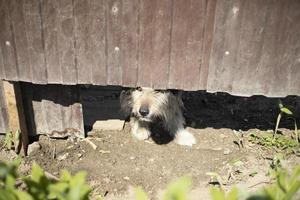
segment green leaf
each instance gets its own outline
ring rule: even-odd
[[[293,115],[293,113],[288,109],[289,108],[283,107],[279,109],[282,110],[280,111],[288,115]]]
[[[191,185],[191,181],[190,179],[186,177],[183,177],[170,184],[169,185],[165,194],[163,200],[186,200],[187,198],[186,196],[189,189]]]
[[[148,200],[148,199],[147,195],[141,187],[140,187],[136,189],[135,190],[135,199],[138,200]]]
[[[212,187],[210,191],[212,198],[212,200],[225,200],[225,195],[223,191],[222,192],[220,188]]]
[[[43,170],[40,166],[35,163],[33,163],[31,175],[31,179],[36,182],[39,182],[44,175],[44,171]]]

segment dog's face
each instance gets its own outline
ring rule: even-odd
[[[127,94],[127,96],[124,96],[125,93],[121,94],[121,107],[125,110],[129,111],[134,116],[140,120],[143,121],[151,122],[154,118],[158,117],[164,113],[165,112],[161,112],[167,107],[169,94],[168,92],[157,91],[153,89],[149,88],[138,88],[133,91]]]

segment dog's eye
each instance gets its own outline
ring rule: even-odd
[[[142,87],[138,87],[136,88],[138,91],[142,91]]]

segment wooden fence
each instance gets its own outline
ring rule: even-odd
[[[206,90],[210,92],[221,91],[243,96],[259,94],[270,96],[300,95],[300,0],[295,0],[0,0],[0,79],[14,81],[14,88],[21,88],[22,97],[21,103],[32,112],[19,116],[27,125],[30,132],[43,132],[64,131],[71,127],[83,134],[83,124],[82,103],[79,99],[78,84],[106,85],[135,87],[136,86],[147,86],[159,89]],[[0,92],[0,132],[8,131],[12,118],[6,105],[16,105],[7,102],[7,97],[1,83]],[[21,87],[15,85],[22,81]]]
[[[0,0],[0,41],[1,45],[0,58],[0,77],[5,80],[22,81],[43,84],[82,84],[136,86],[148,86],[156,88],[167,88],[191,90],[225,91],[233,94],[244,95],[262,94],[269,96],[284,96],[290,94],[300,94],[300,0],[138,0]]]

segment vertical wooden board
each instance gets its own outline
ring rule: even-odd
[[[0,0],[0,22],[1,26],[0,33],[0,46],[2,55],[1,56],[3,60],[4,69],[5,73],[5,78],[10,80],[17,79],[18,79],[18,72],[17,67],[15,47],[12,29],[11,25],[10,21],[11,22],[8,4],[6,0]]]
[[[45,112],[46,120],[48,128],[48,130],[47,134],[52,133],[52,131],[63,131],[63,122],[62,109],[62,105],[58,102],[63,99],[58,99],[62,96],[60,92],[63,92],[53,85],[48,85],[45,91],[42,92],[42,96],[45,98],[42,100],[43,104],[43,112]]]
[[[48,83],[63,83],[62,76],[61,61],[61,57],[59,47],[59,43],[63,43],[65,41],[60,41],[59,34],[60,34],[59,23],[59,5],[57,1],[58,0],[44,0],[42,4],[42,10],[43,28],[45,48],[46,67],[47,69]]]
[[[5,133],[9,131],[8,120],[8,116],[6,104],[5,100],[3,84],[3,81],[0,81],[0,133]]]
[[[0,44],[1,49],[0,47],[0,77],[1,79],[5,79],[5,73],[4,68],[5,70],[4,64],[4,60],[2,51],[2,47]],[[1,39],[0,41],[1,43]]]
[[[72,0],[45,0],[42,5],[43,21],[43,26],[45,42],[45,49],[46,61],[48,76],[48,83],[77,84],[77,71],[75,63],[75,44],[73,10],[73,5]]]
[[[18,0],[10,0],[12,1],[8,1],[10,12],[15,41],[16,47],[16,54],[18,66],[19,75],[19,79],[17,80],[31,82],[32,78],[31,59],[31,52],[29,51],[29,47],[28,34],[26,31],[26,26],[24,12],[24,4],[25,4],[24,0],[16,1]]]
[[[226,1],[218,0],[216,7],[216,16],[214,30],[214,38],[210,63],[207,88],[208,91],[215,91],[232,92],[232,84],[235,74],[236,63],[237,57],[239,51],[240,29],[243,10],[243,5],[246,1],[238,0]]]
[[[106,43],[105,32],[105,0],[100,1],[94,0],[93,1],[87,0],[75,0],[74,3],[75,31],[75,38],[76,40],[75,51],[77,67],[77,71],[78,83],[82,83],[87,84],[91,83],[96,84],[106,84],[107,73],[106,72],[106,56],[105,47]]]
[[[237,94],[244,94],[249,95],[257,93],[261,93],[261,79],[266,80],[267,78],[260,77],[258,73],[259,69],[259,64],[260,58],[262,54],[262,48],[266,32],[265,28],[267,21],[266,21],[268,13],[269,8],[269,4],[265,1],[254,0],[256,1],[246,1],[244,6],[242,19],[242,23],[240,31],[239,52],[237,52],[237,58],[235,71],[235,75],[233,80],[232,93]]]
[[[26,27],[27,36],[28,40],[28,49],[30,53],[32,73],[32,82],[35,83],[43,83],[43,84],[47,83],[47,76],[45,60],[44,47],[43,43],[44,41],[42,29],[41,2],[42,1],[36,0],[32,0],[30,1],[24,1],[24,15]]]
[[[121,45],[122,27],[122,1],[120,0],[108,0],[107,2],[106,0],[107,6],[107,23],[106,21],[107,27],[107,34],[106,32],[107,40],[107,76],[107,83],[110,85],[121,85],[122,83],[122,66],[123,64],[121,60],[121,51],[125,51]]]
[[[300,26],[300,1],[294,0],[293,1],[289,1],[288,7],[289,5],[288,12],[284,16],[284,20],[287,25],[283,36],[281,37],[284,37],[286,41],[286,50],[282,60],[282,68],[287,66],[288,70],[288,79],[287,77],[288,84],[287,86],[288,94],[292,95],[296,95],[300,96],[300,60],[300,38],[299,34]]]
[[[172,35],[171,50],[170,65],[169,84],[170,88],[197,90],[198,88],[199,75],[201,64],[202,56],[203,34],[204,32],[206,1],[202,0],[182,0],[178,1],[174,1],[173,21],[171,37]]]
[[[139,0],[123,0],[122,5],[122,29],[121,50],[122,72],[122,86],[129,86],[133,87],[137,85],[137,74],[138,46],[139,46],[138,39],[139,5]]]
[[[202,47],[203,47],[203,53],[199,80],[199,85],[198,89],[201,90],[206,90],[207,86],[208,75],[209,67],[209,63],[211,52],[213,39],[214,23],[216,11],[216,4],[217,0],[208,0],[206,6],[205,26],[204,31],[204,39]]]
[[[172,11],[172,0],[152,0],[154,1],[141,0],[140,11],[140,24],[139,31],[140,29],[139,46],[139,55],[138,84],[141,86],[148,86],[162,89],[167,88],[168,82],[168,78],[170,51],[170,43]]]
[[[284,14],[286,11],[285,1],[279,1],[275,3],[270,3],[269,9],[266,21],[265,27],[265,33],[264,38],[261,55],[258,65],[259,67],[257,72],[258,76],[258,80],[257,80],[260,84],[260,92],[266,95],[270,94],[273,96],[280,96],[280,93],[285,93],[286,87],[286,83],[287,73],[286,66],[284,66],[285,71],[280,64],[282,55],[280,54],[281,49],[285,49],[281,39],[280,40],[280,35],[284,36],[282,35],[285,28],[285,22],[282,21]],[[258,91],[253,91],[256,93]]]
[[[82,104],[80,103],[73,103],[71,106],[71,118],[72,120],[71,127],[76,129],[81,132],[81,137],[84,137],[85,133],[84,132],[84,124],[83,113]]]

